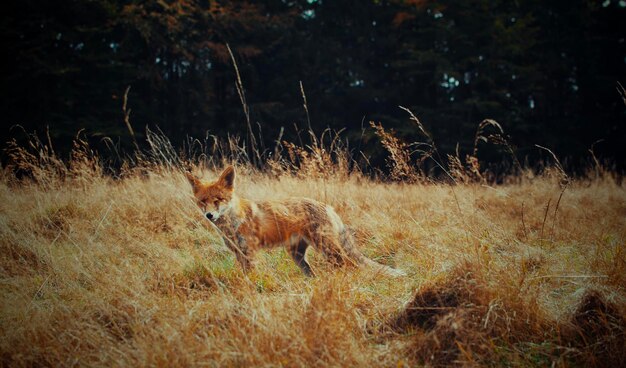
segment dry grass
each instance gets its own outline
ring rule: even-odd
[[[318,254],[309,255],[319,277],[306,279],[282,249],[259,253],[259,268],[245,276],[221,241],[204,223],[192,200],[189,186],[176,164],[126,165],[119,179],[107,177],[94,154],[80,144],[68,165],[44,150],[27,151],[13,146],[14,165],[4,169],[0,178],[0,366],[382,366],[447,365],[542,366],[621,365],[625,362],[624,321],[626,301],[626,191],[608,175],[569,182],[566,190],[561,187],[559,174],[516,180],[516,184],[493,186],[469,182],[461,185],[389,183],[370,179],[348,170],[345,159],[332,171],[333,156],[317,146],[306,157],[304,148],[291,147],[299,162],[273,162],[271,175],[260,173],[247,166],[239,166],[239,194],[254,199],[306,196],[332,204],[345,221],[355,229],[362,250],[373,259],[406,270],[409,276],[397,280],[373,275],[364,270],[330,268]],[[324,176],[312,171],[324,167]],[[311,156],[316,165],[305,162]]]

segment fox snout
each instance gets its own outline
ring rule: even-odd
[[[214,212],[210,212],[210,211],[205,213],[205,216],[208,220],[213,221],[217,220],[220,216],[220,214],[218,211]]]
[[[221,203],[216,205],[209,205],[201,206],[201,210],[203,213],[205,218],[211,221],[215,221],[221,217],[230,207],[228,204]]]

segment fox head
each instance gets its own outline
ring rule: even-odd
[[[227,166],[216,181],[212,182],[205,182],[186,171],[187,178],[192,186],[195,198],[198,205],[208,220],[215,221],[225,214],[232,206],[232,202],[234,195],[234,190],[235,170],[233,166]]]

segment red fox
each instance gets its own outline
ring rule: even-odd
[[[228,165],[215,182],[204,182],[187,171],[186,174],[198,205],[206,218],[217,226],[228,239],[226,242],[229,249],[235,253],[237,259],[246,272],[253,267],[253,255],[259,248],[285,247],[295,262],[306,276],[315,276],[306,258],[306,250],[310,246],[321,252],[328,260],[337,265],[352,264],[360,266],[365,265],[379,272],[392,276],[405,275],[402,271],[377,263],[364,256],[355,246],[351,233],[331,206],[306,198],[296,198],[273,201],[253,201],[238,197],[234,192],[235,180],[235,168]]]

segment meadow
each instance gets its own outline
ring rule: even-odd
[[[626,310],[626,188],[619,177],[606,170],[593,170],[586,176],[571,179],[556,165],[537,172],[525,170],[497,185],[485,179],[450,156],[451,181],[422,178],[416,170],[409,179],[410,157],[402,158],[403,147],[388,135],[392,175],[402,178],[371,176],[349,168],[340,155],[323,155],[333,151],[290,146],[291,164],[274,159],[261,170],[232,156],[238,171],[236,190],[240,195],[254,200],[303,196],[329,203],[355,232],[359,248],[373,260],[404,270],[408,276],[393,278],[353,267],[333,268],[316,251],[309,251],[308,258],[318,277],[306,278],[282,249],[258,252],[256,269],[245,275],[224,243],[200,215],[181,167],[187,166],[208,180],[215,177],[224,163],[180,158],[163,149],[125,162],[116,175],[108,174],[102,160],[79,140],[69,160],[60,161],[50,146],[38,143],[28,147],[8,147],[9,160],[0,177],[0,366],[322,366],[593,366],[623,366],[626,362],[625,324]]]

